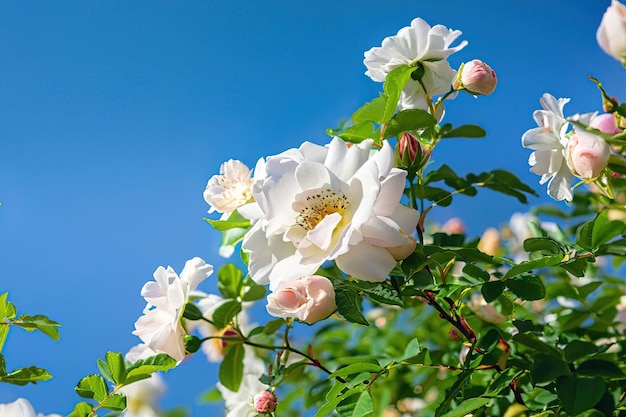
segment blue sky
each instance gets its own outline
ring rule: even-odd
[[[572,99],[565,113],[600,110],[597,89],[586,77],[598,77],[612,94],[626,101],[625,70],[596,46],[595,31],[610,0],[508,2],[489,0],[470,3],[462,0],[381,2],[377,1],[206,1],[0,2],[0,237],[0,292],[6,291],[21,313],[44,314],[62,323],[60,343],[13,328],[3,352],[9,368],[38,365],[54,373],[55,379],[28,388],[0,384],[0,404],[26,396],[40,413],[68,413],[79,399],[72,389],[81,377],[96,371],[95,361],[108,350],[126,351],[139,341],[130,333],[145,304],[138,292],[159,264],[180,270],[186,260],[198,255],[217,266],[225,261],[217,256],[218,236],[202,219],[208,207],[201,196],[207,181],[227,158],[239,159],[252,166],[258,158],[298,146],[304,140],[326,144],[325,129],[336,125],[364,102],[377,96],[381,86],[364,76],[363,53],[417,17],[460,30],[470,45],[450,58],[453,67],[478,57],[492,66],[500,78],[495,94],[477,99],[463,95],[448,105],[446,121],[455,124],[473,123],[483,125],[489,134],[485,140],[450,140],[437,149],[435,162],[451,164],[461,174],[505,167],[536,187],[543,197],[532,202],[547,202],[537,177],[527,172],[528,151],[520,147],[521,134],[535,125],[531,115],[544,91]],[[505,223],[513,212],[526,209],[510,198],[483,191],[475,199],[461,199],[449,209],[432,212],[438,222],[456,215],[466,220],[470,234],[477,235],[487,226]],[[163,406],[186,405],[199,416],[209,408],[195,404],[199,394],[216,382],[216,370],[200,354],[166,375],[169,391]],[[215,291],[214,280],[208,279],[201,289]]]

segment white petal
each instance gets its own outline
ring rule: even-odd
[[[386,249],[370,245],[364,242],[351,246],[350,251],[340,256],[336,260],[337,266],[344,272],[359,279],[369,281],[379,282],[385,280],[388,274],[396,264],[396,261]]]

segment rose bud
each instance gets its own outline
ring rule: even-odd
[[[626,6],[616,0],[613,0],[611,4],[607,9],[603,16],[599,27],[596,34],[597,41],[600,47],[609,55],[615,58],[626,67]]]
[[[283,318],[292,317],[297,318],[306,323],[312,324],[329,316],[337,309],[335,302],[335,292],[331,281],[323,276],[314,275],[305,277],[289,282],[281,283],[267,298],[267,304],[266,309],[270,315]]]
[[[416,171],[422,168],[428,161],[430,157],[430,150],[424,145],[414,136],[408,132],[404,132],[399,138],[396,148],[395,162],[397,167],[405,169],[411,169]]]
[[[494,91],[497,84],[497,75],[490,66],[483,62],[476,59],[462,65],[452,87],[456,90],[464,89],[474,95],[490,95]]]
[[[275,411],[277,402],[277,397],[272,393],[268,391],[262,391],[255,395],[253,400],[254,404],[255,410],[260,413],[271,413]]]
[[[614,115],[610,113],[606,113],[598,116],[593,119],[590,124],[590,127],[594,128],[604,133],[609,135],[613,135],[621,133],[621,129],[617,125],[616,120]]]
[[[567,158],[567,164],[574,175],[584,180],[590,180],[598,177],[607,165],[611,151],[610,146],[602,138],[585,131],[579,131],[570,137],[566,148]]]

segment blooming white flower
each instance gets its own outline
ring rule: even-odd
[[[253,182],[250,169],[244,164],[237,160],[230,159],[220,166],[220,174],[210,178],[204,192],[205,201],[210,205],[209,214],[215,211],[223,213],[223,218],[227,217],[231,212],[248,203],[252,196],[251,194]]]
[[[244,363],[244,373],[242,381],[238,391],[234,392],[229,390],[220,383],[217,383],[217,387],[221,394],[225,402],[227,413],[226,417],[255,417],[258,413],[254,405],[254,396],[260,392],[266,390],[267,386],[261,383],[259,379],[265,371],[265,367],[263,361],[254,355],[246,352]]]
[[[573,197],[571,187],[573,176],[566,162],[566,153],[567,139],[566,134],[569,124],[563,115],[563,107],[570,100],[563,98],[557,99],[546,92],[540,100],[543,110],[534,111],[533,116],[539,127],[528,130],[522,137],[522,146],[536,151],[529,156],[530,171],[541,176],[540,184],[548,183],[547,193],[554,199],[571,201]]]
[[[446,59],[449,55],[462,49],[467,45],[467,41],[461,42],[458,46],[449,47],[461,35],[461,31],[449,29],[442,25],[436,25],[432,27],[421,18],[416,18],[411,22],[411,26],[400,29],[397,35],[385,38],[381,46],[372,48],[364,54],[364,64],[369,69],[365,72],[373,81],[384,82],[387,74],[396,68],[404,64],[412,66],[422,65],[424,69],[424,75],[422,79],[426,92],[417,80],[409,80],[402,94],[399,106],[400,110],[414,108],[427,109],[427,103],[424,95],[434,96],[448,92],[456,73],[451,67]]]
[[[243,240],[242,249],[250,254],[249,273],[255,281],[261,284],[269,283],[273,291],[279,284],[314,274],[324,261],[333,260],[342,271],[363,280],[382,281],[397,263],[389,249],[407,245],[411,240],[409,235],[416,226],[419,216],[416,211],[400,204],[405,184],[406,172],[393,167],[393,150],[386,141],[380,150],[372,150],[372,139],[350,146],[338,138],[334,138],[327,148],[306,142],[298,149],[292,149],[268,158],[266,163],[260,161],[255,170],[255,184],[253,194],[262,214]]]
[[[23,398],[19,398],[13,402],[6,404],[0,404],[0,416],[5,417],[45,417],[42,413],[36,414],[32,406],[29,401]],[[46,417],[61,417],[61,414],[51,414]]]
[[[599,46],[608,54],[616,59],[626,66],[626,5],[623,4],[616,0],[612,0],[611,4],[607,9],[603,16],[597,31],[596,35]]]
[[[179,277],[171,267],[165,268],[160,266],[154,273],[155,281],[146,283],[140,292],[148,303],[144,311],[144,315],[136,321],[134,334],[138,336],[149,348],[158,353],[166,353],[178,361],[182,360],[185,356],[185,351],[183,339],[186,333],[181,323],[182,313],[190,292],[196,289],[199,283],[208,277],[213,271],[213,267],[207,264],[201,259],[197,257],[187,261]]]

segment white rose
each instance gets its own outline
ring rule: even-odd
[[[267,298],[268,303],[266,308],[270,315],[283,318],[292,317],[297,318],[306,323],[312,324],[327,317],[336,310],[335,297],[333,286],[330,280],[322,276],[314,275],[301,278],[291,282],[280,284],[273,293],[269,294]]]
[[[599,45],[606,53],[620,61],[626,67],[626,6],[616,0],[613,1],[604,14],[596,34],[596,37]]]

